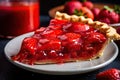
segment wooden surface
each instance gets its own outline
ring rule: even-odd
[[[52,18],[54,18],[56,11],[58,11],[63,12],[64,8],[64,5],[60,5],[60,6],[55,7],[49,10],[49,16]],[[101,9],[106,5],[110,7],[113,7],[115,5],[113,4],[108,4],[98,3],[94,3],[94,7],[96,7],[100,9]]]

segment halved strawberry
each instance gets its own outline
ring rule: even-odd
[[[109,69],[99,73],[99,74],[96,75],[96,79],[99,80],[120,80],[120,70],[114,68],[110,68],[112,69]]]
[[[82,3],[83,5],[84,6],[90,9],[91,9],[95,6],[94,5],[91,1],[86,1]]]
[[[64,12],[65,12],[71,15],[75,13],[74,12],[75,10],[79,10],[82,6],[82,3],[80,1],[76,0],[73,0],[66,2],[64,6],[66,6],[64,8]]]
[[[47,54],[43,51],[38,51],[36,55],[35,53],[36,60],[41,60],[46,58]]]
[[[34,55],[36,50],[37,50],[37,46],[38,40],[36,38],[28,37],[24,39],[22,45],[22,50],[24,50],[28,52],[33,55]]]
[[[44,31],[46,28],[44,27],[42,27],[38,29],[35,31],[35,34],[39,34],[39,33]]]
[[[48,27],[52,29],[56,29],[54,30],[58,29],[62,29],[62,26],[68,22],[67,20],[63,20],[53,19],[50,21],[50,23]]]
[[[117,27],[117,31],[120,35],[120,27]]]
[[[64,35],[68,38],[65,38],[69,41],[71,41],[79,39],[81,36],[80,34],[74,33],[67,33]]]
[[[91,43],[95,42],[93,43],[102,43],[106,41],[106,39],[104,35],[96,32],[95,34],[94,32],[90,34],[88,38],[89,42]]]
[[[71,51],[75,50],[79,50],[80,48],[79,40],[81,36],[80,34],[74,33],[65,33],[67,34],[63,35],[59,38],[63,41],[60,42],[62,42],[62,46],[67,47],[66,49],[68,50],[69,49]],[[63,38],[61,37],[63,36]]]
[[[33,36],[31,37],[39,39],[41,38],[41,36],[40,34],[43,34],[41,33],[47,29],[48,28],[42,27],[36,30],[35,31]]]
[[[48,54],[49,57],[52,58],[56,58],[58,55],[56,51],[55,50],[51,50]]]
[[[93,10],[91,10],[94,15],[95,19],[94,17],[95,21],[98,16],[100,12],[100,9],[95,7],[93,8],[91,9]]]
[[[97,20],[98,20],[103,21],[108,23],[109,20],[109,24],[118,23],[119,21],[119,17],[118,13],[117,13],[112,9],[107,6],[104,6],[104,9],[101,10],[97,18]],[[106,20],[106,18],[107,18],[107,19]],[[104,20],[102,20],[102,19],[103,19]]]
[[[78,22],[73,22],[72,25],[71,30],[74,32],[79,32],[77,33],[89,30],[90,27],[88,25]]]
[[[47,50],[45,51],[55,50],[56,51],[61,50],[61,41],[57,39],[52,39],[54,40],[50,40],[47,44],[46,42],[45,44],[41,46],[42,47],[38,49],[42,50]]]
[[[48,31],[44,31],[42,34],[42,36],[44,36],[46,38],[52,39],[57,37],[57,36],[62,34],[64,32],[61,30],[46,30]]]
[[[77,51],[81,49],[81,43],[80,42],[76,40],[77,41],[70,42],[67,44],[67,48],[70,52],[73,51]]]
[[[74,58],[78,57],[77,52],[73,51],[75,52],[70,52],[70,56],[73,58]]]

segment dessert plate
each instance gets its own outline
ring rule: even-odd
[[[38,65],[29,65],[25,64],[15,61],[11,60],[11,56],[17,54],[19,52],[22,40],[26,37],[30,36],[34,34],[34,32],[29,32],[31,33],[27,33],[17,37],[8,42],[4,49],[6,58],[12,63],[17,66],[24,69],[35,72],[40,73],[49,74],[64,75],[80,74],[85,73],[96,70],[97,69],[101,68],[109,64],[117,57],[118,53],[118,48],[114,42],[111,42],[110,45],[109,43],[105,49],[104,54],[103,56],[97,59],[89,61],[72,62],[67,63],[55,64]]]

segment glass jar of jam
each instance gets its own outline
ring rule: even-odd
[[[0,0],[0,36],[2,37],[6,36],[4,37],[13,37],[29,32],[36,30],[39,26],[40,25],[39,21],[40,23],[39,19],[40,21],[39,17],[40,19],[39,14],[39,6],[40,8],[38,0]]]

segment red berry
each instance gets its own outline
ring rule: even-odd
[[[93,4],[91,1],[85,1],[87,2],[83,2],[83,6],[88,7],[86,8],[92,9],[94,5]]]
[[[46,30],[48,31],[44,31],[42,34],[42,36],[44,36],[46,38],[52,39],[57,37],[57,36],[62,34],[62,30]]]
[[[74,22],[71,28],[72,31],[75,32],[83,32],[89,30],[90,27],[87,25],[82,23],[76,22]]]
[[[119,14],[119,23],[120,21],[120,12]]]
[[[119,33],[120,35],[120,27],[117,28],[117,33]]]
[[[72,33],[67,33],[64,35],[68,38],[65,38],[69,41],[72,41],[80,38],[82,36],[80,34]]]
[[[71,57],[76,58],[78,56],[77,53],[78,52],[71,52],[70,55],[71,53]]]
[[[88,38],[89,42],[92,43],[101,43],[105,41],[106,39],[103,34],[99,33],[96,32],[95,34],[94,32],[90,34]]]
[[[66,24],[68,21],[69,20],[64,20],[52,19],[50,22],[49,26],[47,26],[51,29],[55,29],[54,30],[58,29],[62,29],[62,26]]]
[[[119,15],[113,11],[109,11],[109,10],[104,9],[102,10],[101,10],[99,14],[97,19],[99,20],[103,18],[108,18],[109,19],[111,24],[114,23],[118,23],[119,19]]]
[[[100,10],[99,8],[98,8],[93,8],[92,11],[94,15],[94,16],[96,19],[99,14]]]
[[[42,27],[38,29],[35,31],[35,34],[39,34],[39,33],[44,31],[46,28],[44,27]]]
[[[77,40],[75,41],[69,42],[67,45],[68,50],[71,51],[77,51],[81,49],[81,43]]]
[[[111,23],[118,23],[119,21],[119,15],[116,13],[115,12],[111,12],[111,14],[107,16],[110,17]]]
[[[41,52],[37,52],[36,56],[35,54],[36,58],[36,59],[40,60],[46,58],[47,54],[43,51],[39,51]]]
[[[25,38],[23,41],[22,46],[22,50],[26,50],[27,51],[31,54],[34,55],[37,48],[37,46],[38,40],[36,38],[28,37],[29,38]]]
[[[110,24],[110,19],[108,18],[103,18],[99,19],[100,22],[104,22],[105,23]]]
[[[101,72],[100,73],[96,75],[96,79],[99,80],[120,80],[120,71],[117,69],[111,68],[113,69],[109,69],[105,71]]]
[[[51,50],[48,54],[49,57],[51,58],[55,58],[59,55],[55,52],[57,51]]]
[[[56,51],[61,50],[61,41],[57,39],[53,39],[55,40],[51,40],[47,43],[46,43],[43,45],[42,46],[40,49],[43,50],[47,50],[47,51],[51,50],[55,50]]]
[[[71,15],[72,14],[73,14],[76,9],[78,10],[82,7],[82,3],[79,1],[71,0],[73,1],[66,2],[64,10],[65,12]]]

